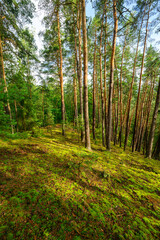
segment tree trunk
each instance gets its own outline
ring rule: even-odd
[[[27,73],[27,77],[28,91],[29,99],[33,98],[32,97],[31,86],[30,73],[30,68],[29,55],[27,55],[27,68],[28,66]]]
[[[155,145],[155,148],[153,153],[153,157],[156,159],[160,160],[160,134],[158,138],[158,139]]]
[[[77,100],[77,82],[76,67],[76,59],[75,57],[74,70],[73,82],[74,94],[74,125],[77,126],[78,113]]]
[[[144,45],[143,54],[141,68],[140,77],[139,86],[137,99],[136,108],[135,120],[134,125],[133,135],[132,144],[132,152],[136,151],[135,150],[136,145],[137,133],[137,123],[139,104],[140,96],[141,86],[142,76],[144,64],[145,53],[147,40],[148,30],[149,17],[150,11],[150,7],[149,5],[148,15],[146,27],[146,31]]]
[[[139,46],[141,31],[143,23],[144,15],[145,17],[145,11],[144,13],[141,24],[139,32],[137,45],[135,59],[134,58],[134,63],[132,77],[131,87],[130,88],[128,97],[127,106],[126,110],[127,110],[126,124],[125,135],[124,148],[124,152],[125,150],[127,145],[129,133],[129,126],[130,110],[132,97],[132,93],[134,81],[136,66],[137,59]]]
[[[122,81],[123,67],[123,63],[124,55],[126,44],[126,35],[125,37],[124,44],[122,54],[121,66],[120,75],[120,129],[119,134],[120,148],[122,145],[122,130],[123,132],[122,125],[123,118],[122,114],[123,110],[122,99],[123,98],[122,93],[123,95],[122,90]]]
[[[44,123],[45,123],[45,119],[44,108],[44,90],[42,85],[42,110],[43,122],[43,128],[45,124]]]
[[[113,0],[113,7],[114,25],[114,32],[113,37],[112,52],[111,59],[110,76],[109,94],[108,107],[108,126],[107,137],[106,141],[107,149],[110,150],[111,135],[112,129],[112,100],[113,94],[114,76],[114,62],[116,46],[116,42],[118,26],[117,10],[116,5],[117,0]]]
[[[153,94],[155,82],[155,77],[154,80],[152,84],[150,93],[149,94],[149,98],[147,102],[148,103],[147,108],[147,114],[146,114],[147,116],[145,128],[144,133],[144,137],[145,141],[144,139],[143,149],[143,153],[144,155],[146,151],[147,153],[147,149],[148,133],[148,124],[151,110],[151,106],[153,97]]]
[[[15,99],[14,101],[15,111],[16,115],[17,127],[17,133],[19,130],[19,126],[18,117],[17,104]]]
[[[77,22],[78,34],[79,48],[78,46],[79,54],[79,87],[80,103],[80,107],[81,123],[81,141],[84,142],[84,125],[83,108],[83,99],[82,82],[82,51],[81,47],[82,43],[81,32],[81,21],[82,23],[81,16],[81,1],[79,0],[79,4],[78,1],[78,0],[77,1]]]
[[[142,99],[140,104],[141,108],[140,106],[139,121],[139,127],[137,141],[136,146],[136,150],[140,152],[141,148],[141,144],[143,131],[143,127],[145,122],[145,119],[143,122],[144,116],[144,105],[146,97],[146,95],[148,87],[148,78],[147,81],[145,85],[143,90]]]
[[[77,40],[76,35],[75,24],[73,28],[74,33],[75,47],[75,56],[74,71],[73,85],[74,93],[74,125],[77,126],[78,124],[78,113],[77,98],[77,77],[79,80],[79,65],[77,51]],[[75,18],[74,21],[75,23]],[[76,71],[77,69],[77,73]]]
[[[112,106],[113,104],[112,111],[112,122],[111,137],[111,141],[114,141],[115,129],[115,125],[116,111],[115,95],[115,85],[113,85],[113,101]]]
[[[99,92],[98,83],[97,85],[97,93],[98,97],[97,95],[98,99],[98,114],[97,125],[97,129],[99,127],[101,120],[100,107],[100,99]]]
[[[119,104],[120,106],[119,101],[119,84],[118,71],[117,72],[117,100],[118,98],[117,103],[117,109],[115,111],[116,115],[115,113],[115,130],[114,141],[114,145],[118,144],[117,143],[117,136],[119,121]]]
[[[96,117],[96,43],[97,39],[96,32],[96,28],[95,31],[95,41],[94,52],[94,56],[93,71],[93,123],[92,127],[93,139],[95,139],[95,133]]]
[[[100,64],[100,83],[101,99],[101,103],[102,119],[102,145],[105,146],[105,122],[104,107],[104,98],[103,94],[104,90],[103,91],[102,75],[102,42],[103,26],[103,22],[104,18],[105,8],[104,9],[102,19],[101,31],[100,36],[100,45],[99,49],[100,59],[99,58]]]
[[[152,157],[152,151],[154,136],[155,129],[157,116],[158,114],[158,110],[160,102],[160,77],[159,80],[159,84],[157,94],[155,106],[153,115],[151,127],[150,132],[147,151],[147,157],[150,158]]]
[[[12,122],[12,115],[10,105],[8,93],[7,83],[6,80],[4,67],[3,54],[2,43],[1,34],[0,36],[0,81],[2,84],[3,86],[4,84],[4,93],[6,94],[7,100],[7,109],[10,117],[11,129],[13,135],[14,133],[14,128]]]
[[[84,75],[84,110],[85,128],[85,147],[90,150],[91,149],[90,138],[89,120],[88,105],[88,78],[88,57],[87,42],[87,38],[86,21],[86,13],[85,4],[85,0],[82,0],[82,13],[83,37],[83,62],[84,72],[83,77]]]
[[[107,33],[107,9],[106,9],[105,24],[105,35],[104,50],[104,98],[105,114],[105,136],[107,136],[107,121],[108,123],[107,116],[107,93],[106,78],[106,49]]]
[[[63,83],[63,65],[62,50],[61,41],[60,28],[59,13],[59,9],[57,9],[57,21],[58,35],[59,51],[60,65],[59,63],[60,68],[59,73],[60,80],[61,90],[61,103],[62,119],[62,135],[65,135],[65,107],[64,98]]]

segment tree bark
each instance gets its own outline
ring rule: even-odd
[[[134,64],[133,68],[132,79],[131,86],[129,92],[127,104],[127,113],[126,124],[125,135],[124,148],[124,152],[125,150],[127,145],[129,133],[129,126],[130,110],[132,97],[132,93],[134,81],[136,67],[138,52],[140,39],[142,26],[143,24],[143,20],[145,15],[145,11],[144,13],[141,24],[138,37],[137,45],[136,50],[136,54],[134,60]]]
[[[106,10],[105,21],[105,35],[104,50],[104,99],[105,115],[105,136],[107,136],[107,121],[108,123],[107,114],[107,93],[106,78],[106,49],[107,33],[107,9],[104,10]]]
[[[117,103],[117,109],[115,111],[115,130],[114,141],[114,145],[118,144],[117,143],[117,135],[118,131],[119,119],[119,110],[120,106],[118,105],[120,105],[119,102],[119,84],[118,71],[117,72],[117,100],[118,98]]]
[[[153,97],[153,93],[155,84],[155,77],[154,80],[152,84],[150,93],[149,94],[149,98],[147,102],[148,103],[147,106],[147,115],[146,113],[147,117],[145,127],[144,133],[144,137],[145,141],[144,139],[143,149],[143,153],[144,155],[146,151],[147,153],[147,149],[148,133],[148,124],[151,110],[151,106]]]
[[[151,158],[152,156],[152,151],[153,145],[154,135],[156,123],[157,116],[158,114],[158,110],[160,102],[160,77],[159,79],[159,84],[157,94],[155,106],[153,115],[151,127],[150,132],[147,151],[147,154],[146,154],[148,158]]]
[[[85,4],[85,0],[82,0],[82,22],[83,28],[82,26],[83,32],[83,59],[84,75],[83,73],[84,79],[84,110],[85,128],[85,147],[90,150],[91,149],[90,138],[89,120],[88,105],[88,71],[88,57],[87,42],[87,38],[86,21],[86,13]]]
[[[99,49],[100,59],[99,57],[100,65],[100,83],[101,99],[101,103],[102,119],[102,145],[105,146],[105,122],[104,107],[104,97],[103,92],[104,92],[103,88],[102,77],[102,42],[103,26],[103,22],[104,18],[105,8],[104,9],[102,19],[101,31],[100,36],[100,45]]]
[[[62,135],[65,135],[65,108],[64,97],[63,82],[63,65],[62,50],[61,41],[60,28],[59,13],[59,9],[57,9],[57,21],[58,35],[59,51],[60,62],[59,65],[60,69],[59,70],[60,83],[61,87],[61,103],[62,119]]]
[[[32,97],[31,85],[30,74],[30,68],[29,55],[27,55],[27,68],[28,66],[27,77],[28,89],[28,93],[30,100]]]
[[[82,80],[82,49],[81,44],[82,46],[81,30],[82,21],[81,14],[81,1],[79,0],[79,4],[78,1],[78,0],[77,1],[77,21],[78,35],[79,47],[78,45],[79,57],[79,87],[80,103],[80,107],[81,123],[81,141],[84,142],[84,122],[83,105],[83,97]]]
[[[74,125],[77,126],[78,113],[77,100],[77,82],[76,67],[76,59],[75,57],[74,70],[73,82],[74,94]]]
[[[12,134],[14,134],[14,128],[12,122],[12,114],[9,100],[8,91],[6,79],[5,74],[4,64],[3,57],[3,50],[2,45],[1,32],[0,35],[0,81],[2,84],[3,86],[4,84],[4,93],[6,94],[7,100],[7,109],[10,117],[10,121]]]
[[[43,128],[45,124],[45,119],[44,106],[44,89],[42,85],[42,109],[43,123]]]
[[[136,150],[140,152],[141,148],[142,138],[143,131],[143,127],[145,122],[144,117],[144,105],[146,97],[148,86],[148,78],[147,81],[145,85],[143,90],[142,99],[140,104],[141,108],[140,106],[139,121],[139,127],[137,141],[136,146]]]
[[[135,150],[136,145],[137,131],[137,121],[139,105],[140,96],[141,86],[142,76],[144,64],[144,60],[145,56],[146,47],[148,32],[149,15],[150,13],[150,7],[149,5],[148,15],[146,27],[146,31],[144,45],[143,54],[141,68],[140,77],[139,86],[137,99],[136,108],[135,118],[134,127],[133,135],[132,146],[132,152],[136,151]]]
[[[112,111],[112,122],[111,137],[111,141],[114,141],[115,131],[115,125],[116,111],[115,95],[115,85],[113,85],[113,97],[112,106],[113,104]]]
[[[112,52],[111,59],[110,76],[109,94],[108,107],[108,126],[107,137],[106,141],[107,149],[110,150],[111,135],[112,129],[112,100],[113,94],[114,76],[114,62],[116,46],[116,42],[118,26],[117,10],[116,5],[117,0],[113,0],[113,7],[114,25],[114,32],[113,37]]]
[[[122,101],[123,97],[122,94],[123,96],[122,89],[122,80],[123,68],[123,64],[124,54],[126,46],[126,35],[125,37],[124,44],[122,54],[121,64],[120,77],[120,129],[119,134],[120,148],[122,145],[122,131],[123,131],[122,127],[123,115],[122,117],[123,108]]]
[[[156,142],[154,150],[153,155],[154,158],[160,160],[160,134],[157,141],[158,142]]]
[[[17,129],[17,133],[19,130],[19,126],[18,117],[18,113],[16,100],[14,100],[15,111],[16,115],[17,127],[16,126]]]
[[[96,123],[96,47],[97,47],[96,43],[97,39],[96,30],[95,28],[95,38],[94,51],[94,55],[93,70],[93,123],[92,127],[93,139],[95,139],[95,129],[96,125],[95,127]]]
[[[98,112],[98,116],[97,123],[97,129],[99,127],[101,120],[100,107],[100,97],[99,90],[98,81],[97,84],[97,91],[98,105],[98,110],[97,108]],[[96,80],[97,78],[97,73],[96,75]]]

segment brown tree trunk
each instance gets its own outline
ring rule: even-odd
[[[115,129],[115,125],[116,111],[115,95],[115,87],[114,86],[116,85],[113,85],[113,101],[112,106],[113,104],[112,111],[112,128],[111,137],[111,141],[114,141]]]
[[[136,108],[135,118],[134,127],[133,133],[132,146],[132,152],[136,151],[135,150],[136,145],[137,133],[137,125],[139,105],[140,96],[141,86],[142,76],[144,64],[145,53],[147,40],[148,31],[149,15],[150,11],[150,7],[149,5],[148,18],[147,17],[146,31],[144,45],[143,54],[141,68],[140,77],[139,86],[137,99]]]
[[[112,53],[111,58],[110,75],[110,79],[109,92],[108,109],[108,128],[106,141],[107,149],[110,150],[111,135],[112,129],[112,100],[113,94],[114,76],[114,62],[116,46],[116,42],[118,26],[117,10],[116,5],[117,0],[113,0],[113,7],[114,25],[114,32],[113,36]]]
[[[142,140],[143,127],[145,122],[144,117],[144,105],[146,97],[148,86],[148,78],[147,81],[145,85],[143,90],[142,99],[140,105],[139,121],[139,125],[138,134],[136,146],[136,150],[140,152],[141,148],[141,140],[142,142],[141,138]]]
[[[107,9],[106,9],[105,24],[105,35],[104,50],[104,98],[105,114],[105,136],[107,136],[107,121],[108,123],[107,116],[107,93],[106,78],[106,49],[107,33]]]
[[[97,39],[96,30],[95,28],[95,41],[94,52],[94,56],[93,71],[93,123],[92,127],[93,139],[95,139],[95,129],[96,125],[95,127],[96,123],[96,43]]]
[[[123,109],[122,100],[123,98],[122,93],[123,95],[122,90],[122,81],[123,67],[123,63],[124,55],[126,44],[126,35],[125,37],[124,44],[122,54],[121,66],[120,75],[120,129],[119,134],[120,148],[122,145],[122,133],[123,129],[122,128],[123,115],[122,111],[123,113]]]
[[[60,67],[59,72],[60,81],[61,89],[61,103],[62,119],[62,135],[65,135],[65,107],[64,98],[63,83],[63,65],[62,50],[61,41],[60,28],[59,13],[59,9],[57,9],[57,20],[58,36],[59,52],[60,63],[59,64]]]
[[[16,100],[14,100],[15,110],[16,115],[17,127],[17,133],[19,130],[18,115],[17,106]]]
[[[120,108],[119,104],[120,106],[119,101],[119,84],[118,71],[117,72],[117,100],[118,98],[117,103],[117,109],[115,109],[115,114],[116,112],[115,117],[115,128],[114,141],[114,145],[118,144],[117,143],[117,134],[118,130],[119,118],[119,106]]]
[[[103,26],[103,22],[104,18],[105,8],[104,8],[102,20],[101,30],[100,37],[100,45],[99,49],[100,59],[99,58],[100,64],[100,83],[101,99],[101,103],[102,119],[102,145],[105,146],[105,122],[104,107],[104,97],[103,92],[104,94],[102,79],[102,42]]]
[[[139,32],[137,45],[135,58],[134,59],[134,64],[133,68],[132,79],[131,86],[129,92],[127,104],[127,110],[126,108],[127,112],[126,123],[125,135],[124,148],[124,152],[125,150],[127,145],[129,133],[129,126],[130,110],[132,97],[132,93],[134,81],[135,75],[136,65],[138,53],[140,39],[142,26],[143,24],[143,20],[145,15],[145,11],[144,13],[141,24]]]
[[[77,1],[77,22],[78,34],[79,48],[78,46],[79,56],[79,87],[80,103],[80,107],[81,123],[81,140],[83,143],[84,139],[84,124],[83,107],[83,97],[82,80],[82,51],[81,47],[82,43],[81,32],[81,26],[82,22],[81,15],[81,1],[79,0],[79,4],[78,1],[78,0]]]
[[[160,102],[160,77],[159,80],[159,84],[157,94],[155,106],[153,115],[151,127],[150,132],[149,139],[148,143],[147,154],[146,154],[148,158],[151,158],[152,156],[152,151],[153,145],[154,135],[156,123],[157,116],[158,114],[158,110]]]
[[[155,145],[155,147],[153,153],[153,157],[156,159],[160,160],[160,134],[158,138],[158,139]]]
[[[82,0],[82,22],[83,28],[82,26],[83,32],[83,57],[84,77],[84,110],[85,128],[85,147],[90,150],[91,149],[90,138],[89,120],[88,105],[88,71],[88,57],[87,42],[87,38],[86,21],[86,13],[85,4],[85,0]]]
[[[77,100],[77,82],[76,67],[76,59],[75,57],[74,72],[73,81],[74,95],[74,125],[77,126],[78,113]]]
[[[4,84],[4,93],[6,94],[7,98],[7,109],[10,117],[11,129],[13,135],[14,133],[14,128],[12,122],[12,115],[10,105],[8,94],[8,90],[7,85],[5,74],[4,66],[3,55],[2,43],[1,34],[0,37],[0,81],[2,84],[3,86]]]
[[[75,47],[75,56],[74,71],[73,85],[74,93],[74,125],[77,126],[78,124],[78,113],[77,98],[77,77],[79,80],[79,65],[77,51],[77,40],[76,35],[75,24],[73,28],[74,33]],[[75,23],[75,19],[74,17],[74,21]]]
[[[152,84],[150,93],[149,94],[149,98],[147,102],[148,103],[147,106],[147,114],[146,112],[147,117],[145,126],[144,135],[144,140],[143,149],[143,153],[144,155],[146,151],[147,153],[147,149],[148,133],[148,124],[151,110],[151,106],[153,97],[153,94],[155,82],[155,77],[154,80]]]
[[[42,85],[42,107],[43,121],[43,128],[44,126],[44,122],[45,118],[44,113],[44,90]]]
[[[28,64],[27,68],[28,66],[27,77],[28,89],[28,93],[30,100],[32,97],[31,86],[30,73],[30,68],[29,57],[27,54],[27,66]]]
[[[97,125],[97,129],[99,127],[101,120],[100,107],[100,97],[99,92],[98,85],[97,83],[97,88],[98,102],[98,114]]]

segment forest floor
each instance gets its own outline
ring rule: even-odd
[[[88,239],[92,240],[105,239],[132,239],[143,240],[160,239],[160,162],[155,160],[150,160],[137,153],[132,153],[129,149],[125,152],[119,147],[112,146],[112,152],[106,151],[97,140],[96,145],[92,140],[92,151],[87,151],[82,144],[78,142],[76,133],[71,129],[67,129],[66,137],[62,137],[60,125],[53,129],[53,136],[45,130],[42,136],[38,138],[20,139],[0,139],[0,239],[8,240],[15,239],[34,240],[42,239],[75,240]]]

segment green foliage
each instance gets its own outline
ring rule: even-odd
[[[31,137],[32,135],[32,133],[28,131],[24,132],[19,132],[12,134],[9,132],[4,131],[0,131],[0,136],[4,138],[13,139],[26,139]],[[40,136],[40,135],[41,134],[37,135]],[[34,137],[34,134],[33,135]]]

